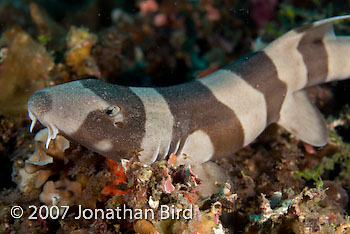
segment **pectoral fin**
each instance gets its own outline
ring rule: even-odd
[[[215,163],[211,161],[207,161],[207,162],[200,164],[192,165],[192,169],[193,171],[198,177],[202,182],[199,186],[200,190],[199,192],[200,196],[207,197],[218,192],[221,186],[225,184],[225,182],[230,182],[230,179],[228,175],[226,175],[225,170]]]
[[[322,115],[319,111],[310,101],[304,91],[298,91],[286,98],[282,106],[280,114],[280,118],[278,124],[283,127],[295,136],[299,138],[303,141],[314,146],[323,146],[327,144],[328,138],[328,132],[325,121]]]

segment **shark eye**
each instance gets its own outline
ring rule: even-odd
[[[120,111],[120,108],[117,106],[109,106],[105,111],[106,114],[112,117],[116,116]]]

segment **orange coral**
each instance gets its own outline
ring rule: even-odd
[[[159,232],[154,226],[152,223],[146,220],[138,220],[138,221],[134,223],[134,231],[141,234],[159,234]]]
[[[184,196],[188,199],[190,203],[195,204],[198,200],[199,199],[197,195],[192,193],[184,193]]]
[[[69,31],[67,37],[67,46],[69,49],[65,56],[66,64],[72,68],[75,73],[79,76],[84,76],[88,75],[91,76],[100,77],[101,74],[95,60],[90,54],[92,48],[95,44],[97,40],[97,36],[95,34],[88,32],[88,30],[83,28],[79,28],[72,26]]]
[[[127,192],[116,188],[116,185],[119,185],[120,183],[127,184],[127,179],[125,174],[123,170],[123,168],[121,164],[116,162],[112,160],[107,158],[106,160],[109,166],[109,168],[112,174],[115,175],[115,179],[113,183],[104,187],[104,188],[101,193],[106,196],[113,195],[121,195],[125,193]]]

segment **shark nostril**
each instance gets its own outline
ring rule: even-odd
[[[119,128],[123,127],[124,123],[123,125],[123,122],[115,122],[114,125],[115,127]]]
[[[50,111],[52,106],[52,99],[50,95],[47,92],[43,91],[38,91],[32,95],[28,101],[28,109],[29,109],[34,113],[42,114],[46,113]]]

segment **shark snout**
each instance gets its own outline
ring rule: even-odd
[[[30,111],[30,112],[38,117],[48,112],[52,109],[52,99],[48,92],[44,91],[38,91],[31,96],[28,101],[28,111]]]
[[[53,100],[50,94],[44,90],[40,90],[35,93],[29,98],[28,103],[28,114],[32,122],[30,128],[31,133],[38,119],[44,126],[48,127],[48,135],[46,143],[46,147],[47,149],[51,140],[55,139],[58,133],[58,130],[54,123],[51,122],[48,114],[52,109],[53,104]]]

